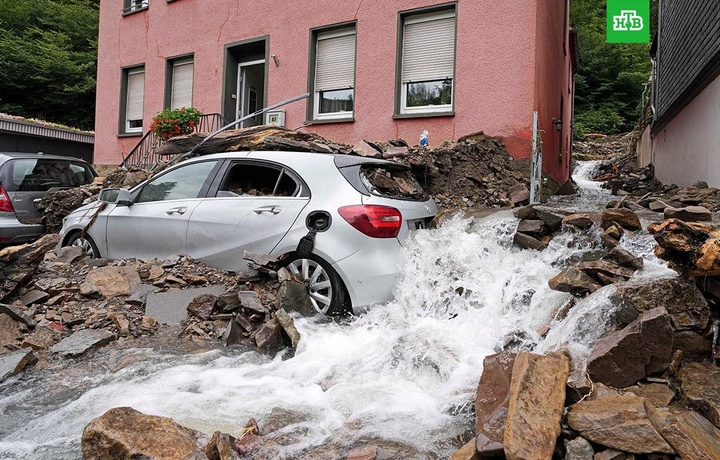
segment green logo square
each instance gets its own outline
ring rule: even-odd
[[[650,40],[650,11],[649,0],[607,0],[607,27],[606,31],[607,43],[648,43]]]

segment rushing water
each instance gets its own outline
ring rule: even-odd
[[[88,359],[48,363],[44,369],[30,369],[0,384],[0,459],[79,459],[81,431],[90,421],[112,407],[129,406],[145,413],[170,417],[180,423],[211,435],[216,429],[237,436],[251,416],[262,425],[272,421],[284,427],[270,434],[261,458],[339,458],[354,447],[375,444],[402,458],[446,458],[473,435],[473,400],[485,357],[505,347],[539,351],[568,349],[580,368],[594,342],[613,325],[608,322],[614,306],[610,300],[611,285],[576,303],[566,316],[561,314],[572,296],[549,289],[547,281],[580,255],[601,248],[598,234],[560,234],[543,253],[515,248],[511,240],[518,221],[506,210],[481,220],[454,218],[436,230],[417,232],[407,244],[404,275],[397,286],[395,300],[348,321],[295,318],[302,338],[295,355],[282,354],[273,358],[243,349],[209,349],[181,343],[169,334],[106,346]],[[653,239],[643,232],[624,238],[621,245],[646,259],[646,267],[635,276],[672,276],[671,271],[652,255]],[[551,205],[576,210],[598,210],[612,197],[578,175],[583,189],[578,197],[558,199]]]

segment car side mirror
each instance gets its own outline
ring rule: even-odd
[[[130,196],[130,192],[126,189],[118,188],[110,188],[101,190],[99,197],[99,201],[122,206],[130,206],[132,203]]]

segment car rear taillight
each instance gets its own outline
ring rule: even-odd
[[[397,236],[402,224],[402,216],[399,210],[392,207],[376,205],[353,205],[339,208],[338,211],[342,218],[359,231],[368,236],[376,238],[393,238]]]
[[[11,201],[9,196],[4,188],[0,184],[0,212],[14,212],[14,208]]]

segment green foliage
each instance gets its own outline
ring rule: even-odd
[[[642,85],[648,81],[651,70],[649,51],[649,44],[606,44],[606,2],[595,0],[571,0],[571,21],[578,34],[579,49],[578,54],[579,62],[575,82],[575,113],[574,134],[576,138],[590,132],[612,134],[631,130],[639,119],[642,112],[641,97],[644,89]],[[651,0],[651,35],[655,28],[657,5],[657,0]]]
[[[157,136],[166,139],[177,136],[192,133],[197,125],[202,115],[200,111],[194,108],[183,108],[177,109],[165,109],[159,113],[153,118],[149,129]]]
[[[0,0],[0,111],[29,118],[36,118],[84,129],[94,129],[98,20],[99,0]]]

